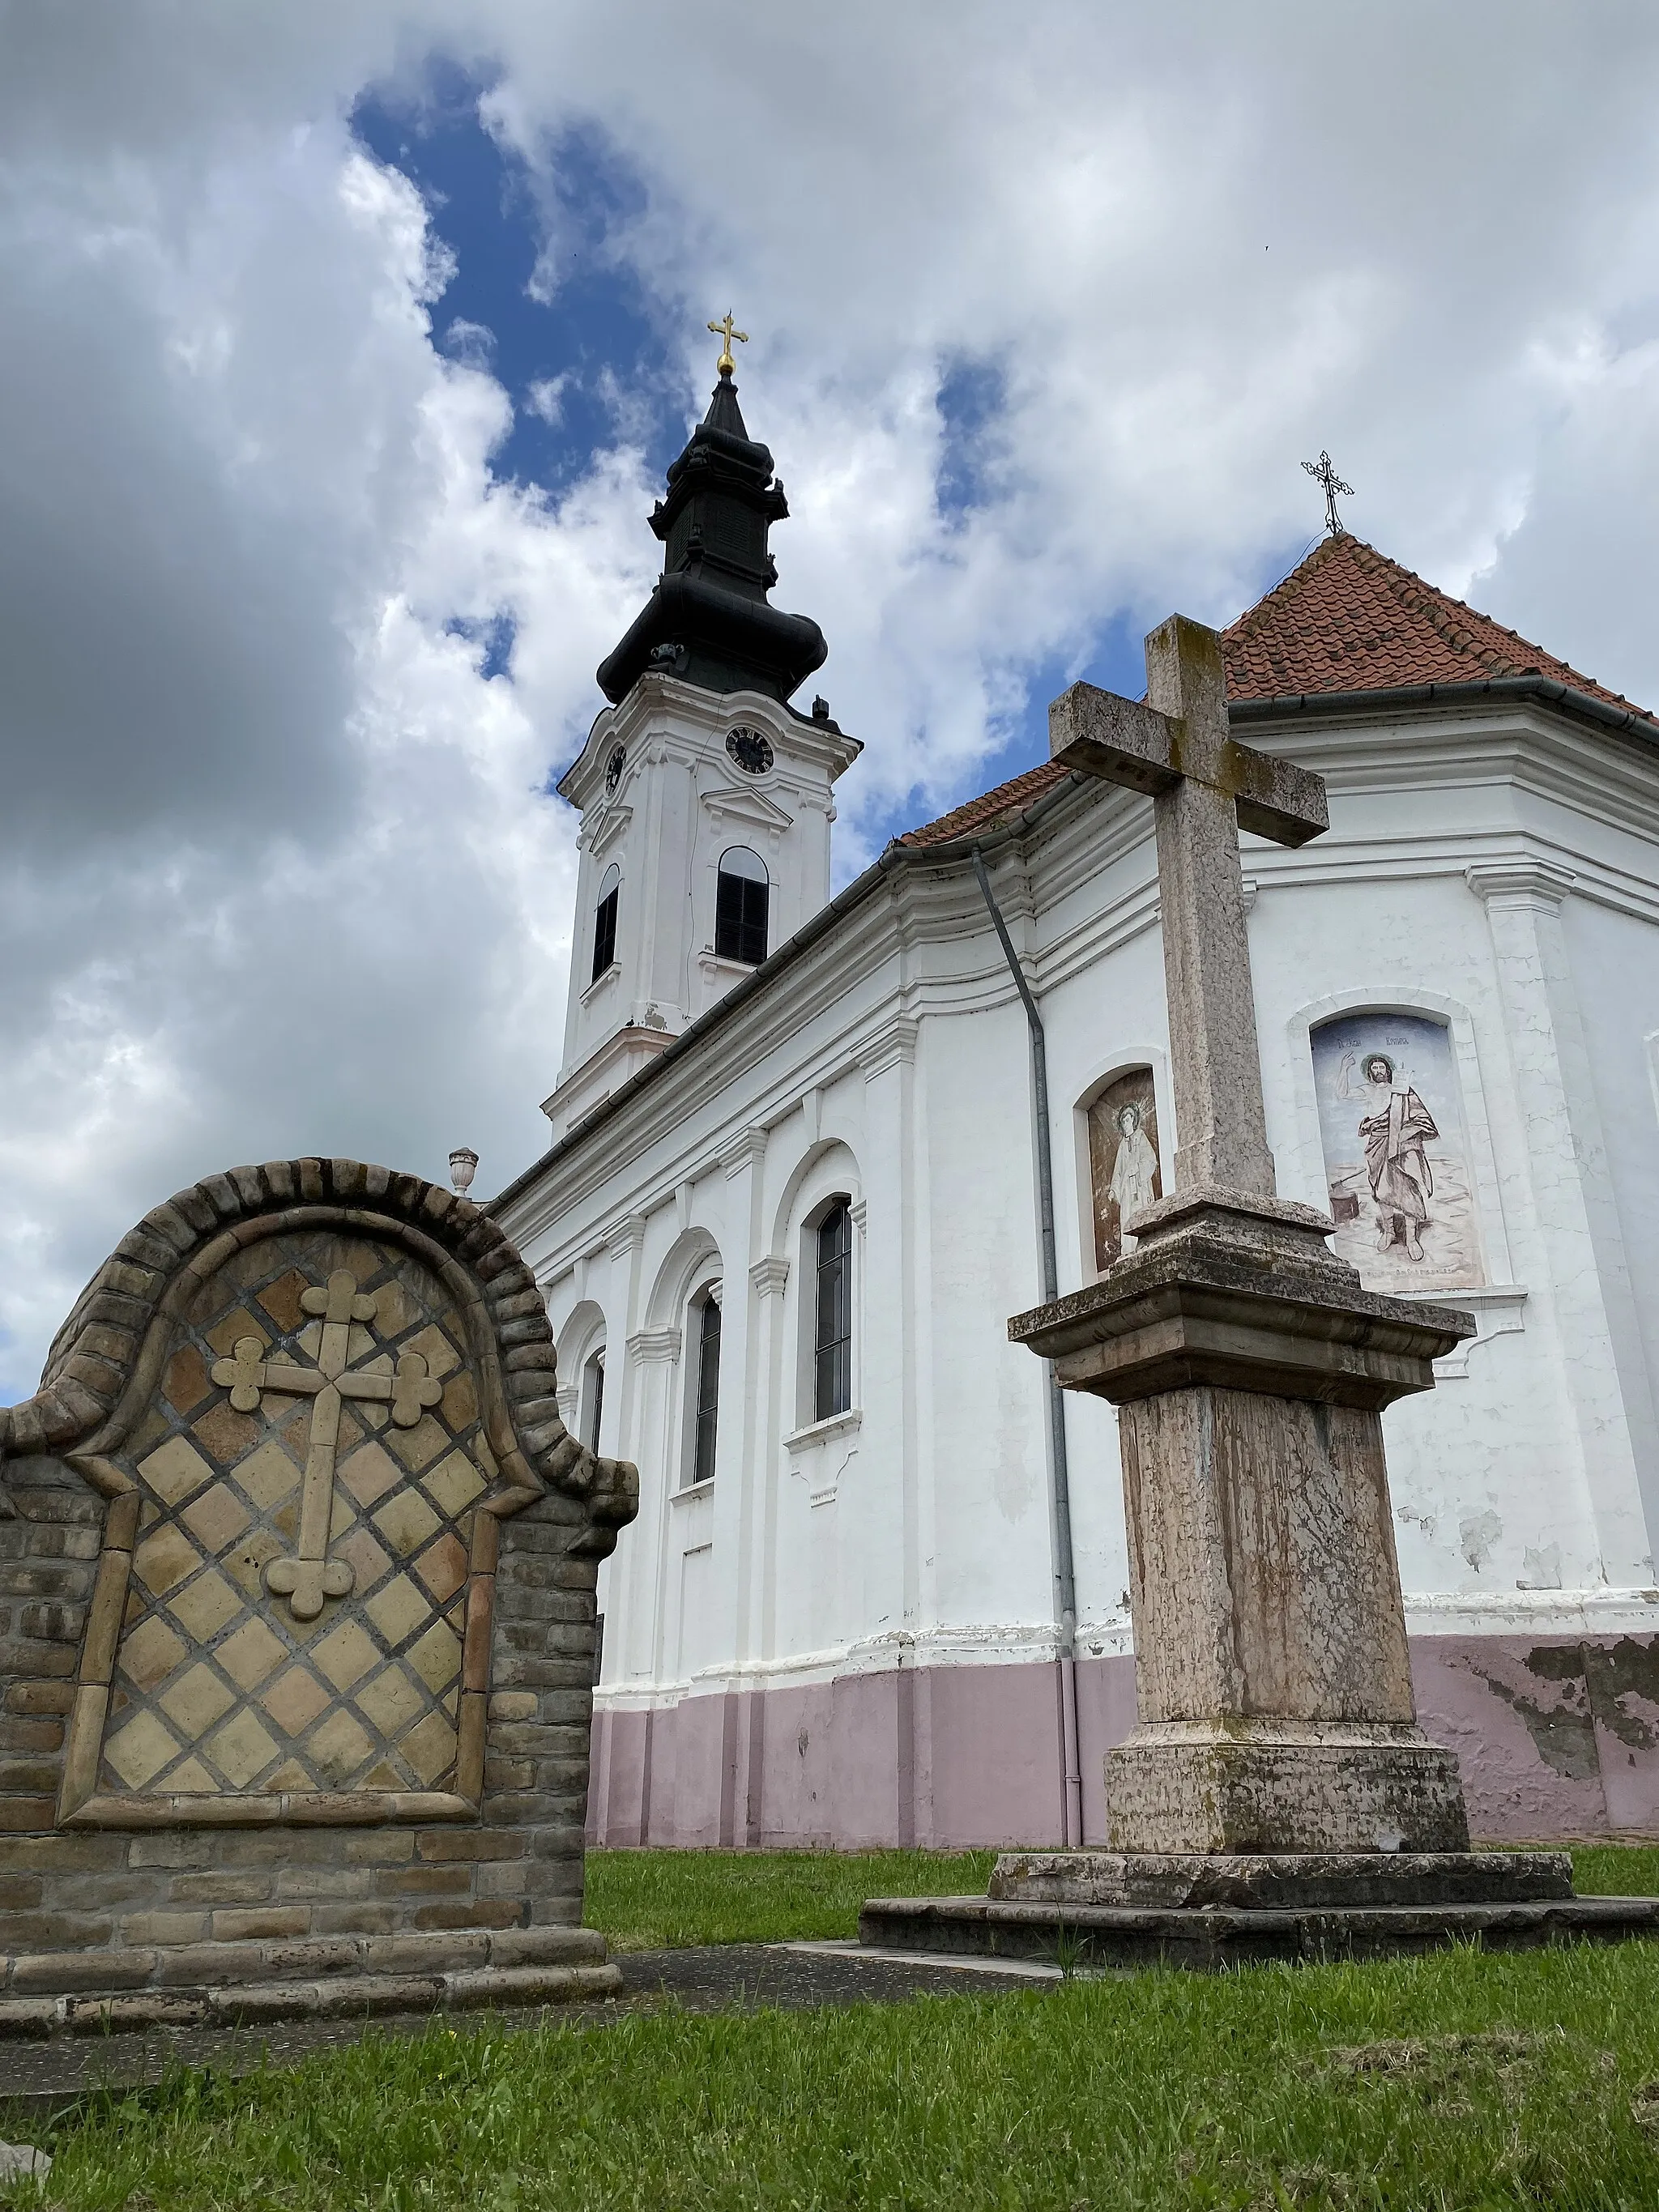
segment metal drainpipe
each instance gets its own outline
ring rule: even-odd
[[[1076,1680],[1076,1597],[1064,1395],[1051,1361],[1043,1362],[1048,1385],[1054,1544],[1054,1578],[1059,1614],[1059,1656],[1063,1768],[1063,1840],[1068,1849],[1084,1841]],[[1041,1016],[994,892],[979,846],[973,847],[972,858],[976,878],[1026,1013],[1030,1030],[1033,1083],[1034,1146],[1038,1176],[1043,1297],[1049,1304],[1059,1297],[1046,1041]]]

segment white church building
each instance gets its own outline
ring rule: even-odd
[[[599,1843],[744,1845],[1100,1842],[1105,1832],[1101,1755],[1133,1722],[1133,1669],[1115,1414],[1105,1402],[1068,1394],[1057,1434],[1042,1364],[1006,1340],[1006,1318],[1044,1297],[1044,1152],[1059,1291],[1092,1281],[1122,1249],[1124,1217],[1159,1191],[1175,1145],[1151,802],[1121,789],[1042,766],[896,841],[832,898],[834,789],[861,750],[828,715],[789,702],[825,654],[816,624],[772,609],[769,528],[787,508],[726,372],[653,517],[665,574],[599,678],[610,702],[558,788],[581,815],[580,880],[563,1062],[548,1101],[552,1146],[494,1205],[545,1289],[570,1428],[641,1469],[641,1511],[605,1565],[588,1832]],[[1238,735],[1327,779],[1331,829],[1299,850],[1243,839],[1267,1125],[1280,1194],[1320,1206],[1366,1285],[1468,1309],[1480,1332],[1385,1418],[1396,1534],[1422,1723],[1459,1753],[1475,1832],[1510,1839],[1659,1828],[1659,722],[1347,535],[1333,535],[1223,636]]]

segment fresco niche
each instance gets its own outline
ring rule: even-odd
[[[1361,1012],[1334,1018],[1314,1029],[1310,1040],[1329,1209],[1336,1224],[1334,1249],[1358,1269],[1365,1288],[1392,1294],[1479,1287],[1485,1280],[1455,1065],[1446,1024],[1428,1016],[1395,1012]]]
[[[1152,1070],[1144,1066],[1120,1074],[1095,1097],[1086,1111],[1096,1266],[1103,1273],[1136,1243],[1124,1225],[1139,1210],[1164,1194]]]

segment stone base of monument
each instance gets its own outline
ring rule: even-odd
[[[869,1899],[860,1915],[861,1943],[882,1949],[1056,1961],[1092,1970],[1163,1965],[1206,1969],[1285,1960],[1358,1959],[1430,1950],[1460,1940],[1491,1948],[1529,1948],[1565,1941],[1659,1936],[1659,1898],[1576,1897],[1566,1854],[1462,1851],[1271,1853],[1217,1856],[1084,1851],[1005,1854],[998,1859],[987,1896]]]
[[[150,2027],[249,2025],[270,2021],[602,2000],[619,1991],[623,1981],[599,1932],[579,1928],[543,1928],[495,1932],[112,1948],[98,1952],[0,1956],[0,2039]]]
[[[1111,1844],[1133,1853],[1467,1853],[1470,1838],[1455,1753],[1431,1741],[1415,1723],[1316,1721],[1232,1714],[1215,1720],[1143,1722],[1105,1757]]]

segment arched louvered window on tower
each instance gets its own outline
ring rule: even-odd
[[[620,879],[619,867],[614,863],[606,869],[600,883],[595,917],[592,980],[597,980],[615,961]]]
[[[716,957],[754,966],[764,962],[768,950],[769,884],[765,863],[749,848],[733,847],[721,855],[717,879],[714,947]]]

